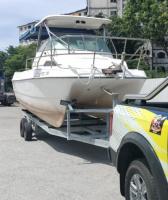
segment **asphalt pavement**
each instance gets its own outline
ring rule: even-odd
[[[19,125],[22,114],[21,110],[18,106],[6,107],[0,106],[0,200],[123,200],[120,194],[119,187],[119,176],[116,170],[108,160],[106,150],[77,142],[69,142],[63,139],[45,134],[39,136],[37,140],[35,139],[30,142],[26,142],[19,136]]]

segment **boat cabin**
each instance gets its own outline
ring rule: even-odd
[[[112,20],[99,18],[91,17],[74,16],[66,15],[52,15],[44,18],[40,21],[30,30],[20,37],[20,40],[38,39],[45,40],[49,38],[48,31],[47,33],[46,26],[47,26],[51,32],[55,34],[59,37],[65,35],[96,35],[98,30],[103,30],[104,28],[104,35],[105,33],[105,26],[109,24]]]

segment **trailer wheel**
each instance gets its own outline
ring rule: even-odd
[[[126,200],[135,200],[139,199],[148,200],[158,200],[157,190],[155,181],[148,168],[143,160],[134,160],[130,165],[127,171],[125,181],[125,194]]]
[[[24,127],[24,137],[25,141],[31,141],[32,139],[32,134],[33,132],[31,124],[29,122],[25,122]]]
[[[24,136],[25,123],[27,122],[26,118],[22,118],[20,122],[20,136],[23,137],[24,137]]]

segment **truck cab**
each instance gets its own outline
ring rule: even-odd
[[[120,175],[120,184],[121,194],[126,197],[126,200],[135,199],[158,200],[168,200],[168,105],[167,98],[159,98],[161,102],[157,102],[157,96],[164,92],[167,95],[166,89],[168,81],[167,79],[147,95],[133,95],[125,97],[125,101],[114,108],[113,119],[113,124],[112,135],[110,139],[111,156],[116,167]]]
[[[8,106],[12,105],[16,100],[15,95],[12,93],[6,93],[5,90],[5,79],[2,73],[0,73],[0,101],[1,105]]]

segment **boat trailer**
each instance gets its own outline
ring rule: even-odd
[[[31,141],[34,133],[38,135],[39,129],[39,128],[51,135],[52,135],[67,139],[69,141],[77,141],[89,144],[96,146],[105,148],[109,149],[109,141],[110,135],[112,132],[112,117],[113,109],[79,109],[73,108],[72,104],[71,103],[66,101],[62,101],[61,103],[62,105],[66,105],[67,109],[67,112],[66,117],[63,124],[60,128],[56,128],[50,125],[46,122],[40,119],[36,116],[26,110],[22,110],[23,112],[23,118],[21,119],[20,126],[20,133],[23,138],[27,141]],[[100,117],[94,117],[96,116],[102,116]],[[103,114],[103,119],[102,117]]]

